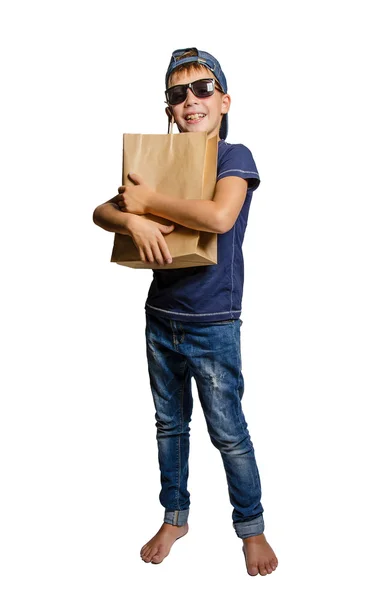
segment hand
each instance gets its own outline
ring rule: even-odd
[[[139,175],[129,173],[128,178],[136,185],[130,186],[122,186],[118,188],[119,196],[118,205],[121,211],[139,215],[148,213],[148,202],[153,193],[153,190],[147,186]]]
[[[170,225],[164,225],[148,219],[143,219],[139,217],[131,217],[130,221],[129,230],[134,243],[138,250],[142,261],[152,263],[156,262],[161,265],[165,263],[172,264],[172,258],[165,240],[164,236],[172,232],[175,227],[174,222]]]

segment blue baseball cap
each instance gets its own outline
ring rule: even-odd
[[[168,88],[168,80],[172,72],[180,65],[197,62],[211,71],[217,80],[223,92],[227,94],[227,81],[219,63],[212,55],[206,52],[198,50],[195,48],[188,48],[184,49],[178,49],[173,52],[166,74],[165,83]],[[219,134],[220,139],[226,139],[228,131],[228,116],[226,113],[222,118]],[[187,52],[195,52],[194,55],[187,56]]]

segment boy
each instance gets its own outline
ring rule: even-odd
[[[241,369],[240,320],[243,285],[243,266],[242,245],[252,194],[259,184],[259,176],[250,151],[240,144],[226,144],[230,103],[225,77],[217,60],[208,53],[193,48],[174,51],[166,75],[166,112],[171,122],[175,122],[180,132],[206,131],[210,137],[219,135],[217,184],[213,200],[184,200],[164,196],[151,190],[137,174],[128,174],[134,185],[120,187],[118,195],[95,209],[94,222],[107,230],[131,235],[142,260],[161,264],[173,262],[163,236],[173,231],[174,225],[165,226],[143,219],[139,215],[151,213],[193,229],[218,233],[218,265],[177,269],[153,269],[153,278],[146,304],[146,347],[151,388],[155,405],[159,464],[161,472],[160,502],[165,507],[164,522],[158,532],[141,550],[141,557],[145,562],[160,563],[167,556],[174,541],[187,533],[190,495],[187,489],[190,423],[192,410],[191,377],[194,376],[211,440],[221,454],[227,478],[234,528],[238,537],[242,538],[247,570],[250,575],[271,574],[279,562],[264,535],[263,509],[260,501],[261,486],[253,447],[241,405],[244,387]]]

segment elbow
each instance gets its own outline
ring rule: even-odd
[[[232,223],[227,215],[220,213],[218,213],[215,225],[215,232],[218,234],[223,234],[227,232],[233,227],[234,223]]]
[[[231,228],[232,230],[233,225],[227,225],[221,224],[223,225],[219,228],[218,229],[217,233],[219,234],[223,234],[228,232]]]
[[[92,217],[94,224],[99,225],[100,222],[99,219],[98,215],[99,211],[99,205],[94,211]]]

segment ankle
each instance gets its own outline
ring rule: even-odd
[[[188,524],[186,523],[183,525],[174,525],[164,522],[163,525],[164,528],[168,530],[176,531],[179,529],[185,528]]]
[[[245,543],[247,544],[256,543],[264,541],[265,539],[264,533],[254,536],[250,536],[246,538],[243,538],[242,540],[245,545]]]

